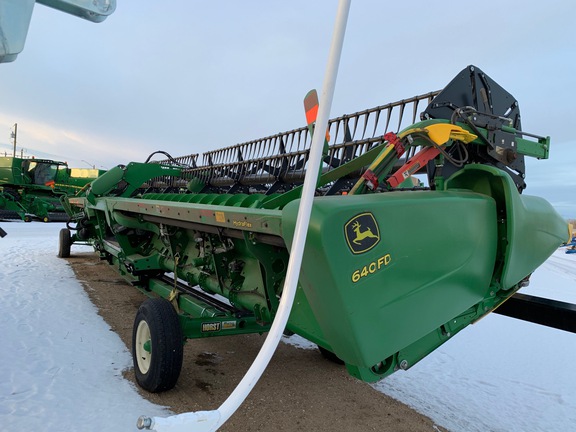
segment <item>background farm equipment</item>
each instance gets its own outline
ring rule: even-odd
[[[67,195],[74,195],[104,171],[95,169],[88,169],[68,168],[67,163],[44,159],[9,157],[0,157],[0,219],[21,219],[25,221],[29,221],[35,218],[45,221],[67,221],[68,217],[61,202],[62,198]]]
[[[565,253],[568,254],[576,254],[576,229],[575,229],[573,224],[569,222],[569,226],[570,240],[561,246],[567,248]]]
[[[572,254],[576,253],[576,236],[572,237],[571,241],[567,243],[566,244],[565,246],[567,247],[566,252],[568,254]]]
[[[524,157],[548,158],[549,138],[522,132],[518,102],[480,69],[471,66],[463,70],[445,89],[330,120],[326,146],[295,301],[286,331],[296,333],[317,344],[324,354],[343,362],[351,375],[372,383],[400,369],[407,369],[473,322],[497,308],[528,282],[530,275],[567,237],[566,223],[544,199],[520,194],[526,188]],[[67,257],[74,242],[88,242],[131,283],[149,296],[137,312],[133,333],[133,353],[136,378],[141,387],[153,392],[171,389],[177,381],[182,363],[182,344],[185,339],[266,332],[274,318],[282,291],[306,167],[314,117],[311,113],[309,126],[210,152],[179,157],[115,167],[92,182],[80,196],[68,199],[72,223],[60,233],[60,256]],[[430,228],[423,237],[419,228],[424,221]],[[418,119],[419,104],[426,106]]]

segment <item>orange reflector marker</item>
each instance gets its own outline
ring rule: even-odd
[[[313,123],[315,123],[317,118],[319,106],[318,97],[316,90],[311,90],[306,96],[304,100],[304,105],[306,114],[306,118],[309,129]],[[326,135],[326,142],[330,142],[330,136],[327,128]]]

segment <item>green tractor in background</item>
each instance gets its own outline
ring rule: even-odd
[[[45,222],[54,221],[67,221],[68,217],[61,202],[62,197],[74,195],[105,171],[104,170],[69,168],[68,163],[45,159],[9,157],[0,157],[0,219],[20,219],[28,222],[35,218]]]

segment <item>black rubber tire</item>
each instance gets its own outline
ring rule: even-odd
[[[326,359],[336,364],[343,365],[346,363],[338,357],[332,352],[318,345],[318,348],[322,356]]]
[[[59,238],[59,244],[58,257],[62,258],[66,258],[70,257],[70,253],[71,249],[72,241],[70,230],[66,228],[60,229]]]
[[[132,341],[132,354],[136,381],[144,389],[152,393],[156,393],[172,389],[176,384],[180,374],[183,360],[183,337],[177,313],[170,302],[162,298],[150,298],[144,301],[137,312],[133,328]],[[145,350],[142,343],[142,334],[146,335],[148,331],[151,351]],[[138,359],[138,353],[146,355]]]

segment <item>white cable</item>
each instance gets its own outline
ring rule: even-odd
[[[217,410],[186,413],[166,418],[156,417],[151,418],[141,417],[138,421],[138,427],[150,429],[160,432],[214,432],[230,418],[244,401],[263,373],[274,353],[281,338],[291,311],[298,282],[306,238],[323,150],[325,135],[322,131],[327,129],[330,112],[351,0],[339,0],[335,25],[319,105],[318,115],[310,151],[309,161],[305,178],[284,287],[277,313],[265,341],[253,363],[237,387]]]

